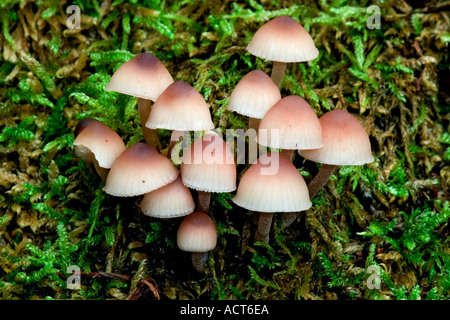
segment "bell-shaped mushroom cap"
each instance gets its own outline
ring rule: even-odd
[[[279,89],[270,77],[264,72],[260,70],[253,70],[244,76],[238,83],[231,93],[228,106],[228,110],[250,117],[258,119],[262,119],[268,110],[277,102],[281,99],[281,94]]]
[[[291,150],[300,149],[315,149],[323,146],[322,137],[322,129],[318,118],[311,106],[302,98],[296,95],[292,95],[283,98],[279,101],[269,110],[261,121],[258,132],[258,143],[272,148],[278,148]]]
[[[125,149],[125,145],[122,139],[116,132],[106,125],[99,121],[91,118],[86,118],[79,122],[75,131],[74,149],[76,154],[85,161],[92,162],[94,156],[100,167],[108,169],[110,168],[114,162]]]
[[[192,86],[185,82],[181,81],[176,81],[169,86],[159,97],[155,102],[146,123],[146,127],[153,129],[161,128],[171,130],[180,130],[197,131],[213,129],[214,127],[208,105],[201,94],[195,90]]]
[[[256,31],[247,48],[250,53],[258,57],[269,60],[288,63],[295,62],[301,62],[315,59],[319,53],[314,43],[312,38],[309,34],[297,21],[290,17],[286,16],[280,16],[273,19],[262,26]]]
[[[206,214],[202,212],[194,212],[185,217],[178,228],[177,237],[177,245],[180,250],[191,252],[205,252],[213,250],[216,246],[217,240],[217,230],[215,225],[211,218]]]
[[[74,130],[74,136],[76,139],[78,135],[87,127],[92,123],[95,122],[101,122],[93,118],[85,118],[78,122]]]
[[[249,167],[240,180],[233,202],[242,207],[254,212],[295,212],[305,210],[311,207],[311,203],[307,186],[303,178],[294,165],[284,155],[274,152],[270,152],[259,157],[257,161]]]
[[[160,188],[145,194],[140,203],[140,208],[144,215],[160,218],[171,218],[184,216],[193,212],[195,208],[195,203],[189,189],[182,183],[180,174],[176,180]]]
[[[322,128],[324,147],[319,149],[311,150],[299,150],[299,154],[308,160],[331,165],[362,165],[373,161],[370,141],[367,133],[362,125],[357,118],[345,110],[336,109],[327,112],[319,118]]]
[[[178,171],[170,160],[162,155],[153,147],[144,143],[136,143],[125,150],[117,159],[113,164],[109,173],[103,190],[108,193],[115,196],[135,196],[144,194],[162,187],[176,179],[178,175]]]
[[[201,137],[196,139],[193,143],[184,150],[181,158],[180,173],[184,184],[190,188],[202,191],[211,192],[230,192],[236,190],[236,178],[237,176],[233,153],[229,149],[224,140],[219,136],[215,134],[206,134]]]
[[[140,53],[119,67],[113,75],[110,81],[104,91],[113,91],[149,100],[155,101],[159,96],[174,80],[167,69],[157,57],[150,53]]]

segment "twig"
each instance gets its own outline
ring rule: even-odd
[[[144,279],[139,281],[135,288],[130,294],[127,299],[128,300],[138,300],[141,295],[145,293],[145,292],[146,291],[141,288],[143,288],[145,284],[153,294],[156,299],[156,300],[160,300],[160,297],[156,283],[152,280],[148,281]]]

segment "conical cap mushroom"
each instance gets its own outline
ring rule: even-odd
[[[307,186],[303,178],[296,168],[284,155],[277,153],[270,152],[259,157],[255,163],[251,165],[243,175],[238,185],[236,194],[232,201],[238,205],[249,210],[257,212],[295,212],[305,210],[311,207],[312,204],[310,200]],[[278,161],[278,167],[275,174],[264,174],[264,169],[271,171],[270,166],[274,165],[273,161]]]
[[[140,203],[140,208],[144,215],[160,218],[171,218],[184,216],[193,212],[195,208],[195,203],[189,189],[182,183],[180,174],[176,180],[160,188],[145,194]]]
[[[230,192],[236,190],[236,168],[233,155],[224,141],[220,136],[213,134],[206,134],[197,139],[188,147],[184,150],[181,159],[180,171],[183,183],[190,188],[202,191],[211,192]]]
[[[136,143],[125,150],[117,159],[113,164],[109,173],[103,190],[108,193],[115,196],[135,196],[144,194],[165,186],[176,179],[178,175],[178,171],[170,160],[158,153],[154,147],[144,143]]]
[[[308,61],[315,59],[318,55],[318,51],[314,43],[312,38],[309,34],[297,21],[290,17],[286,16],[280,16],[273,19],[262,26],[256,31],[247,48],[250,53],[258,57],[269,60],[287,63]]]
[[[337,109],[327,112],[319,118],[321,124],[324,147],[323,148],[311,150],[299,150],[300,155],[309,160],[324,164],[335,165],[362,165],[373,161],[370,141],[367,132],[357,118],[345,110]]]
[[[292,95],[283,98],[279,101],[269,110],[261,121],[258,132],[258,143],[272,148],[278,148],[291,150],[304,149],[315,149],[323,146],[322,137],[322,129],[318,118],[311,106],[302,98],[296,95]]]
[[[90,118],[80,121],[79,126],[77,125],[76,134],[75,132],[76,137],[73,144],[75,152],[79,157],[89,162],[93,161],[92,156],[94,156],[100,167],[108,169],[110,168],[114,162],[125,149],[125,144],[118,134],[108,126],[97,120]]]
[[[158,98],[155,102],[145,125],[148,128],[154,129],[161,128],[171,130],[178,130],[197,131],[215,129],[208,106],[202,95],[191,86],[185,82],[181,81],[176,81],[169,86]]]
[[[215,225],[211,218],[206,214],[202,212],[194,212],[185,217],[178,228],[177,237],[177,245],[180,250],[191,252],[205,252],[213,250],[216,246],[217,240],[217,230]]]
[[[174,81],[168,70],[166,68],[157,57],[150,53],[146,53],[145,52],[137,55],[119,67],[113,75],[110,81],[104,91],[113,91],[125,94],[144,99],[155,101],[164,90]]]
[[[253,70],[244,76],[238,83],[231,93],[228,106],[228,110],[250,117],[258,119],[262,119],[268,110],[277,102],[281,99],[281,94],[279,89],[269,76],[264,72],[260,70]]]

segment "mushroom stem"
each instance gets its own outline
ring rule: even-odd
[[[208,254],[208,252],[192,252],[191,258],[192,260],[192,264],[196,271],[200,273],[202,273],[204,272]]]
[[[284,155],[292,162],[292,161],[294,157],[294,152],[295,150],[286,149],[282,149],[281,153]]]
[[[285,213],[283,221],[283,227],[286,228],[290,226],[297,218],[299,214],[299,212],[288,212],[286,213]]]
[[[337,166],[335,165],[322,164],[322,165],[318,173],[309,184],[308,186],[309,194],[311,199],[315,197],[315,196],[323,187],[327,182],[335,170]]]
[[[321,168],[315,177],[311,181],[308,185],[309,195],[311,199],[314,198],[317,193],[322,189],[329,179],[335,170],[337,166],[335,165],[322,164]],[[299,213],[297,212],[289,212],[291,213],[286,213],[284,219],[284,224],[283,222],[284,227],[289,227],[296,219]]]
[[[197,211],[202,211],[200,212],[208,213],[210,204],[210,198],[211,194],[210,192],[202,191],[198,191],[197,206]]]
[[[255,234],[254,239],[255,242],[260,241],[264,242],[268,244],[269,242],[269,235],[272,223],[273,215],[273,213],[260,212],[259,220],[258,222],[258,226]]]
[[[146,127],[145,125],[148,118],[150,114],[152,101],[147,99],[139,98],[138,99],[138,110],[140,115],[141,125],[146,142],[154,147],[159,151],[161,150],[161,144],[156,129],[151,129]]]
[[[271,78],[276,85],[277,85],[279,89],[281,86],[282,81],[284,77],[286,67],[286,63],[282,62],[274,61],[273,64],[273,66],[271,74]]]
[[[94,166],[96,170],[96,171],[101,178],[104,183],[106,182],[106,179],[109,172],[109,170],[105,168],[100,167],[99,163],[98,163],[97,159],[94,158],[93,161]]]
[[[249,118],[249,129],[252,129],[256,131],[257,133],[259,126],[259,125],[261,121],[261,119],[250,117]]]

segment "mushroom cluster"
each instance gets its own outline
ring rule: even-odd
[[[103,191],[115,197],[138,197],[141,214],[162,219],[181,219],[177,234],[178,249],[191,253],[193,267],[199,272],[204,272],[208,253],[216,248],[217,234],[214,216],[210,214],[210,193],[230,193],[236,191],[233,202],[242,208],[260,214],[254,240],[268,243],[274,213],[284,213],[286,221],[294,222],[299,211],[305,211],[312,206],[311,198],[322,188],[337,166],[346,165],[361,165],[372,161],[370,142],[365,130],[357,118],[344,110],[329,111],[319,118],[305,99],[295,95],[282,96],[280,90],[287,63],[296,63],[315,59],[319,54],[310,35],[298,22],[288,16],[279,16],[262,26],[255,34],[246,49],[254,55],[274,62],[271,76],[260,70],[253,70],[242,78],[231,93],[227,110],[248,116],[248,127],[256,132],[256,142],[269,150],[247,166],[242,176],[238,179],[236,162],[233,153],[225,141],[215,130],[209,107],[203,96],[185,81],[176,81],[157,57],[150,53],[141,53],[122,65],[112,76],[106,90],[136,97],[145,142],[137,142],[127,147],[118,134],[100,121],[90,118],[80,121],[75,130],[74,149],[80,158],[93,165],[104,183]],[[293,163],[294,154],[322,164],[319,174],[308,185]],[[157,129],[172,130],[170,145],[163,151]],[[179,163],[175,163],[172,153],[173,146],[185,144]],[[187,138],[192,130],[195,134],[193,141]]]
[[[115,197],[139,197],[139,207],[143,215],[163,219],[183,217],[177,237],[177,242],[180,250],[192,252],[192,264],[199,273],[204,270],[205,254],[215,248],[217,237],[217,232],[214,221],[208,214],[209,206],[209,196],[211,192],[230,192],[236,190],[236,168],[233,155],[219,135],[201,134],[206,130],[214,129],[208,106],[202,95],[186,82],[173,80],[169,72],[157,57],[150,53],[140,53],[117,69],[105,89],[136,97],[145,142],[139,142],[127,147],[118,134],[106,125],[95,119],[89,118],[81,120],[75,129],[74,149],[80,158],[93,165],[104,183],[103,191]],[[172,130],[173,137],[188,131],[198,132],[201,136],[184,152],[184,163],[178,169],[171,159],[170,150],[177,141],[173,139],[164,157],[157,129]],[[191,149],[200,145],[200,161]],[[193,196],[194,189],[197,193],[197,202]],[[188,160],[192,153],[192,161]]]
[[[308,209],[311,205],[311,200],[325,184],[338,165],[361,165],[373,161],[369,138],[364,128],[355,116],[344,110],[332,110],[319,117],[305,99],[295,95],[288,95],[282,98],[279,90],[281,87],[287,63],[298,63],[312,60],[318,57],[318,51],[311,36],[296,20],[287,16],[279,16],[266,23],[256,31],[247,47],[248,52],[260,58],[273,61],[273,66],[270,78],[272,82],[268,81],[268,75],[253,71],[243,77],[232,93],[228,110],[249,116],[249,127],[257,130],[257,141],[259,145],[280,151],[278,159],[278,171],[272,176],[263,173],[264,165],[261,164],[267,161],[267,154],[262,156],[248,168],[240,180],[236,195],[233,200],[238,205],[251,211],[258,211],[260,215],[254,241],[263,241],[268,243],[273,212],[284,212],[284,227],[288,226],[294,222],[299,212]],[[304,180],[292,163],[296,151],[306,160],[314,161],[322,164],[320,171],[307,187]],[[255,96],[237,99],[248,82],[260,88],[255,90]]]

